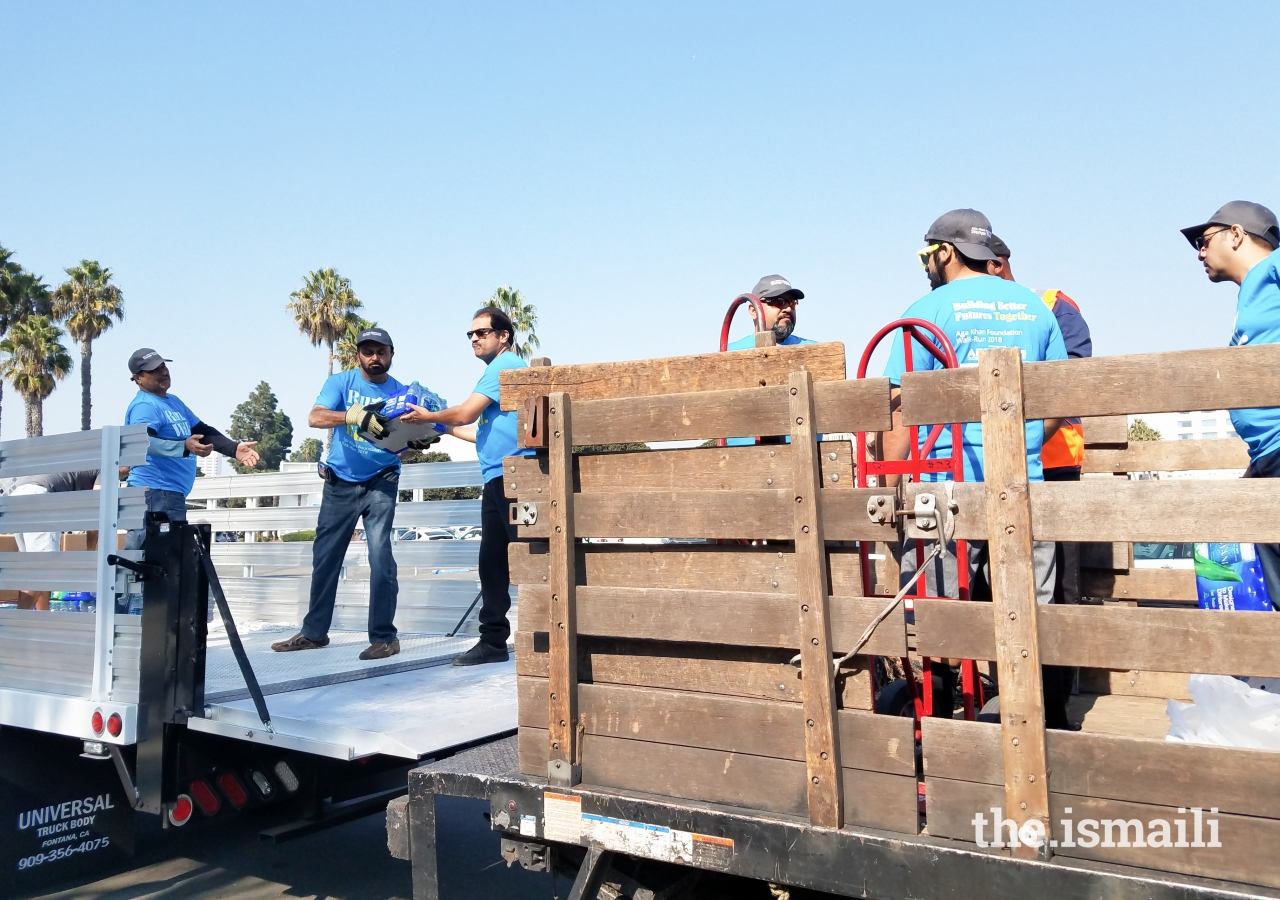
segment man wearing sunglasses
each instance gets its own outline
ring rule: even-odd
[[[517,334],[509,316],[495,307],[485,307],[475,312],[470,330],[466,333],[476,357],[487,366],[472,394],[461,404],[434,413],[416,405],[401,418],[408,423],[429,422],[447,425],[449,434],[475,443],[484,481],[481,511],[481,541],[478,566],[483,598],[479,619],[480,638],[476,645],[453,660],[453,665],[464,666],[507,661],[510,624],[507,616],[510,606],[509,543],[516,538],[516,527],[509,524],[510,501],[506,498],[502,470],[503,458],[517,453],[517,412],[499,409],[499,372],[528,366],[512,349]]]
[[[1182,229],[1182,233],[1197,251],[1209,280],[1214,283],[1231,282],[1239,286],[1235,325],[1229,346],[1241,346],[1280,342],[1280,249],[1280,225],[1275,214],[1265,206],[1247,201],[1234,201],[1226,204],[1203,224]],[[1244,477],[1280,478],[1280,408],[1232,409],[1230,413],[1235,431],[1247,442],[1251,463]],[[1257,544],[1257,551],[1273,607],[1280,609],[1280,544]]]
[[[760,279],[752,290],[762,301],[765,319],[762,330],[773,330],[778,345],[789,345],[814,343],[814,341],[800,337],[793,332],[796,324],[798,302],[804,298],[804,292],[794,288],[788,280],[779,275],[769,275]],[[729,344],[729,351],[755,348],[753,333]],[[749,304],[747,308],[754,325],[758,317],[754,305]]]

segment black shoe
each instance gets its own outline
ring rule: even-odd
[[[359,659],[363,661],[388,658],[397,655],[400,651],[400,646],[398,640],[394,640],[390,642],[377,642],[373,643],[365,650],[359,654]]]
[[[451,663],[455,666],[467,666],[509,661],[509,653],[505,647],[495,647],[481,640],[466,652],[455,657]]]

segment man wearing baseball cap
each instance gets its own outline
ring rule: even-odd
[[[763,330],[773,330],[778,345],[806,344],[815,342],[794,334],[798,302],[806,296],[801,290],[794,288],[787,279],[775,274],[762,277],[751,291],[761,299],[764,310]],[[729,351],[755,348],[753,333],[727,345]],[[758,317],[754,305],[749,304],[747,309],[754,324]]]
[[[1222,207],[1205,223],[1182,229],[1182,233],[1197,251],[1209,280],[1214,283],[1233,282],[1239,286],[1235,325],[1229,346],[1241,346],[1280,342],[1280,249],[1280,225],[1275,214],[1265,206],[1247,201],[1232,201]],[[1231,409],[1230,414],[1235,431],[1247,442],[1251,463],[1244,477],[1280,478],[1280,408]],[[1280,608],[1280,544],[1257,544],[1257,551],[1273,607]]]
[[[132,467],[129,472],[128,484],[146,489],[146,507],[148,511],[165,513],[170,521],[186,521],[186,497],[194,484],[197,466],[194,456],[204,457],[215,451],[235,459],[247,466],[254,466],[260,458],[254,448],[256,441],[236,442],[202,421],[176,396],[170,393],[171,375],[166,365],[169,361],[152,348],[139,348],[128,360],[130,376],[139,389],[126,410],[125,424],[146,424],[149,438],[146,465]],[[126,547],[141,548],[145,531],[139,528],[128,533]]]
[[[383,328],[368,328],[357,337],[357,367],[328,377],[308,417],[309,427],[334,430],[334,440],[321,470],[325,480],[313,547],[313,564],[308,611],[298,634],[271,646],[278,653],[327,647],[334,611],[338,582],[352,535],[363,518],[371,574],[368,621],[369,647],[360,653],[360,660],[383,659],[400,653],[394,619],[398,596],[398,570],[392,551],[392,529],[398,496],[400,457],[364,439],[363,434],[378,438],[387,432],[388,422],[378,414],[384,402],[404,387],[388,374],[394,354],[393,340]]]

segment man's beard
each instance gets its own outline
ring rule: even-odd
[[[361,368],[367,375],[374,376],[379,376],[387,373],[390,366],[383,366],[379,363],[376,362],[372,363],[361,363]]]
[[[928,279],[932,290],[936,290],[947,283],[943,269],[933,261],[931,260],[927,268]]]
[[[771,330],[773,331],[777,343],[780,344],[789,337],[793,333],[795,326],[795,321],[793,317],[787,316],[779,316]]]

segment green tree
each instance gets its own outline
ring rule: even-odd
[[[124,319],[123,295],[119,287],[111,282],[112,272],[93,260],[81,260],[80,265],[65,269],[68,279],[53,292],[53,314],[59,320],[63,321],[71,338],[81,343],[81,430],[91,429],[91,371],[92,343],[116,322]]]
[[[0,362],[0,374],[10,381],[26,403],[26,433],[29,438],[43,435],[43,401],[52,393],[57,381],[66,377],[73,365],[71,357],[60,341],[64,332],[45,315],[30,315],[9,328],[8,335],[0,344],[0,350],[8,356]]]
[[[529,359],[534,349],[540,347],[540,341],[536,334],[537,316],[536,308],[526,300],[519,290],[505,286],[497,288],[488,303],[507,314],[516,330],[516,334],[512,336],[513,342],[512,350],[523,359]],[[521,343],[518,336],[523,332],[527,338]]]
[[[0,339],[7,333],[11,327],[32,315],[52,315],[52,302],[48,287],[40,277],[29,272],[12,260],[12,252],[0,246]],[[2,398],[3,380],[0,380],[0,398]]]
[[[349,313],[346,327],[336,343],[334,355],[340,371],[352,369],[358,367],[357,348],[358,336],[364,331],[376,327],[377,323],[373,321],[367,320],[354,313]]]
[[[350,313],[362,306],[349,281],[331,267],[308,273],[302,288],[292,293],[287,308],[293,315],[300,332],[309,339],[313,346],[326,345],[328,349],[328,374],[333,375],[334,352],[335,344],[348,327]]]
[[[1128,429],[1128,441],[1134,442],[1158,441],[1163,439],[1161,433],[1149,425],[1143,420],[1139,418],[1134,420]]]
[[[323,454],[324,448],[322,442],[315,438],[308,437],[303,440],[297,449],[287,459],[291,462],[318,462]]]
[[[259,442],[255,448],[261,458],[255,467],[247,467],[233,460],[232,464],[241,474],[253,471],[277,471],[292,442],[293,427],[288,416],[278,409],[277,398],[264,380],[254,390],[246,401],[237,406],[232,415],[228,436],[237,440]]]

